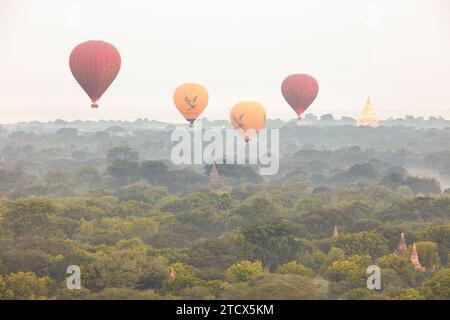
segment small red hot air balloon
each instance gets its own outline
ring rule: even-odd
[[[281,87],[282,93],[285,99],[298,115],[298,119],[313,102],[317,96],[319,88],[318,82],[312,76],[304,74],[293,74],[284,79]]]
[[[79,84],[91,99],[92,103],[91,108],[99,108],[96,103],[111,84],[116,77],[121,67],[121,58],[117,49],[112,45],[103,41],[88,41],[78,45],[72,50],[69,61],[70,68],[73,75]]]

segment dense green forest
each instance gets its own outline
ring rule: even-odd
[[[0,126],[0,299],[450,299],[450,124],[442,119],[406,118],[386,121],[378,128],[357,127],[349,117],[337,121],[328,114],[319,119],[308,116],[309,125],[298,126],[295,122],[269,120],[267,126],[280,128],[280,169],[278,175],[261,177],[254,165],[218,164],[219,181],[208,180],[210,165],[175,166],[170,160],[171,142],[170,136],[175,125],[152,121],[64,121],[24,123]],[[367,268],[370,264],[381,267],[382,290],[366,289]],[[80,265],[82,290],[66,289],[68,265]],[[401,233],[405,234],[408,250],[405,254],[395,254]],[[410,257],[414,242],[422,269],[415,268]],[[227,122],[203,120],[204,126],[226,128]],[[332,237],[336,225],[339,235]]]

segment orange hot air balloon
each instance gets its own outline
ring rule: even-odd
[[[233,127],[238,130],[242,130],[244,132],[245,140],[248,142],[252,138],[253,134],[258,132],[264,125],[266,120],[266,112],[262,105],[256,102],[248,101],[237,103],[233,108],[230,113],[230,120]],[[249,130],[254,130],[254,132],[246,132]]]
[[[69,63],[71,71],[76,80],[90,98],[92,102],[91,108],[98,108],[97,101],[103,94],[115,79],[121,67],[121,58],[118,50],[112,45],[103,41],[87,41],[76,46],[72,51],[69,59]]]
[[[175,104],[177,108],[184,117],[190,124],[192,126],[194,122],[202,112],[205,108],[208,103],[209,96],[206,88],[199,84],[193,83],[187,83],[179,86],[174,92],[173,99]]]

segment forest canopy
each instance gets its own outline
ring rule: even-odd
[[[275,176],[260,176],[255,165],[216,164],[219,180],[209,180],[211,165],[174,165],[170,160],[172,125],[146,120],[124,121],[26,123],[1,126],[0,134],[0,299],[446,299],[450,299],[450,191],[449,152],[446,148],[450,133],[443,119],[388,121],[378,128],[356,127],[346,120],[310,118],[311,125],[304,127],[269,119],[268,126],[281,125],[280,170]],[[381,267],[382,290],[369,290],[366,286],[368,265]],[[66,284],[69,265],[79,266],[81,271],[81,290],[68,290]],[[205,126],[222,126],[220,122],[203,120]],[[399,247],[402,232],[405,238],[406,248]],[[415,251],[421,267],[411,261]]]

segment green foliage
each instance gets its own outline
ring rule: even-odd
[[[397,274],[397,276],[401,278],[404,282],[410,285],[415,285],[415,274],[413,266],[408,258],[399,256],[394,254],[390,254],[379,258],[376,263],[382,270],[382,274],[384,269],[389,269],[394,270]]]
[[[136,160],[139,158],[139,154],[137,152],[130,150],[132,149],[128,146],[118,146],[120,147],[115,147],[109,150],[108,149],[107,157],[107,161],[109,162],[113,162],[118,160],[123,161],[129,161]]]
[[[373,291],[366,288],[356,288],[350,290],[344,294],[342,295],[342,299],[345,300],[372,300],[374,297],[374,293]]]
[[[168,193],[166,189],[161,187],[151,188],[148,184],[144,183],[135,183],[135,184],[118,189],[117,196],[121,201],[131,201],[131,200],[135,201],[148,203],[154,205],[164,197],[168,196]]]
[[[347,255],[362,255],[367,254],[374,258],[384,255],[389,252],[388,241],[381,235],[382,234],[364,231],[363,232],[353,233],[345,233],[340,236],[335,245],[339,248],[343,249]]]
[[[450,300],[450,268],[447,268],[440,271],[430,279],[424,282],[422,286],[419,288],[419,292],[427,299],[438,300]]]
[[[195,268],[189,265],[182,263],[176,263],[169,266],[175,271],[176,276],[174,281],[166,281],[165,286],[166,290],[174,291],[174,292],[178,293],[182,290],[187,288],[191,288],[195,286],[200,285],[203,283],[199,276],[199,271]]]
[[[383,299],[448,299],[447,273],[450,247],[450,194],[440,194],[438,182],[408,168],[422,167],[440,170],[441,176],[449,175],[449,151],[442,149],[450,137],[450,129],[412,130],[404,126],[373,128],[354,127],[351,119],[335,120],[327,116],[322,121],[309,116],[309,120],[322,126],[305,126],[268,120],[268,126],[281,126],[280,171],[276,175],[262,178],[256,175],[255,166],[217,165],[221,181],[208,183],[207,169],[200,165],[175,166],[169,161],[172,144],[168,124],[140,119],[134,122],[67,122],[58,120],[41,129],[38,124],[3,125],[0,134],[0,298],[9,299],[350,299],[366,300]],[[415,271],[408,256],[392,255],[403,231],[408,245],[416,243],[420,261],[427,272]],[[80,265],[82,273],[82,290],[65,290],[66,270],[68,265]],[[382,291],[366,290],[367,267],[374,263],[382,268]],[[449,125],[436,118],[432,120],[403,120],[408,123]],[[339,239],[331,238],[335,224],[339,230]],[[339,123],[346,126],[329,126],[325,123]],[[224,126],[224,122],[212,122],[214,126]],[[393,120],[387,123],[404,123]]]
[[[295,300],[318,299],[320,295],[316,288],[312,279],[298,275],[287,275],[267,274],[249,283],[244,284],[239,283],[227,289],[223,294],[223,298],[228,299],[245,299],[268,300],[272,299],[277,300]]]
[[[270,220],[266,223],[248,225],[243,228],[242,232],[246,240],[254,247],[254,251],[257,258],[270,267],[275,267],[280,264],[294,260],[298,251],[302,244],[296,236],[296,228],[286,220]]]
[[[220,177],[228,177],[234,179],[242,180],[246,180],[250,182],[257,183],[262,181],[262,178],[256,174],[255,170],[254,170],[249,166],[237,165],[233,164],[229,164],[223,163],[225,164],[216,164],[217,171]],[[211,165],[205,165],[205,174],[209,174],[211,169]]]
[[[167,267],[158,260],[149,258],[144,254],[140,252],[121,250],[123,251],[114,251],[108,254],[98,258],[94,264],[86,266],[84,271],[87,288],[95,291],[107,288],[130,288],[134,289],[161,288],[167,275]]]
[[[416,242],[416,246],[419,258],[421,265],[427,269],[439,268],[440,264],[440,258],[438,252],[438,247],[436,243],[427,241],[423,241],[419,242]]]
[[[254,219],[258,218],[271,216],[276,214],[276,209],[274,205],[268,200],[264,198],[254,197],[248,199],[241,205],[237,208],[236,213],[244,218],[249,219]]]
[[[325,209],[315,210],[309,211],[301,215],[299,219],[299,223],[302,224],[307,232],[309,237],[318,239],[329,238],[331,237],[333,231],[332,226],[336,225],[340,226],[344,225],[344,226],[348,225],[352,223],[350,216],[346,214],[344,210],[333,208],[323,208]],[[327,221],[327,224],[324,224],[323,221]]]
[[[251,248],[242,235],[236,234],[221,238],[201,241],[192,246],[192,251],[190,249],[188,261],[193,265],[200,268],[219,268],[223,269],[227,268],[233,264],[243,260],[249,259],[253,256]]]
[[[227,270],[227,272],[231,278],[235,282],[244,282],[254,280],[263,275],[264,272],[262,264],[260,261],[251,262],[249,261],[242,261],[230,266]]]
[[[282,274],[294,274],[306,276],[310,276],[314,273],[311,272],[313,271],[308,268],[294,261],[280,265],[277,269],[277,273]]]
[[[155,291],[151,289],[143,290],[135,290],[127,288],[107,288],[99,292],[86,297],[87,299],[100,300],[155,300],[159,299],[159,295]]]
[[[360,265],[354,261],[346,260],[332,262],[330,267],[327,268],[326,274],[331,281],[338,282],[345,282],[351,288],[360,288],[364,286],[366,279],[366,268]]]
[[[395,300],[424,300],[424,298],[416,289],[410,288],[408,289],[406,289],[400,290],[390,295],[391,298]]]
[[[441,260],[444,264],[448,264],[448,253],[450,250],[450,224],[443,224],[441,225],[435,225],[431,226],[424,231],[423,236],[424,239],[434,242],[438,245],[438,250]]]
[[[3,225],[7,232],[11,232],[14,236],[35,235],[45,236],[49,230],[50,220],[49,216],[55,213],[56,209],[53,203],[47,199],[25,199],[7,203],[3,216]]]
[[[424,197],[417,197],[410,199],[395,202],[387,209],[380,214],[382,219],[386,221],[389,220],[395,220],[412,221],[420,219],[427,220],[437,219],[438,218],[443,219],[447,218],[447,211],[450,205],[450,197],[446,196]]]
[[[38,278],[33,272],[20,272],[18,273],[11,273],[4,277],[0,277],[0,299],[9,300],[31,300],[44,299],[49,297],[53,289],[54,285],[53,281],[48,277]]]
[[[332,264],[333,262],[338,261],[345,260],[345,251],[342,249],[336,247],[332,247],[326,256],[326,265],[324,266],[328,266]]]

